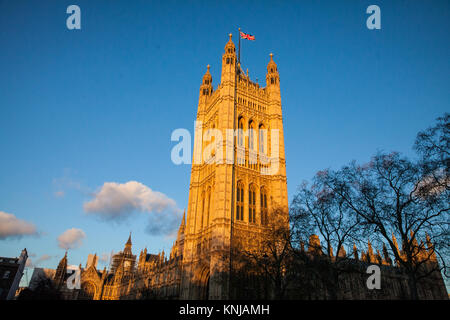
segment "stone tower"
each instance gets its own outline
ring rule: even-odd
[[[266,88],[261,88],[258,83],[251,81],[248,72],[244,74],[237,60],[236,49],[230,33],[222,59],[221,82],[215,91],[212,84],[213,80],[208,66],[200,87],[196,124],[193,161],[191,175],[183,255],[183,270],[181,282],[181,299],[230,299],[228,284],[229,265],[224,258],[230,251],[230,242],[234,248],[243,246],[248,247],[256,246],[270,220],[270,212],[279,207],[287,213],[288,203],[279,74],[271,53],[267,67]]]
[[[111,272],[116,274],[116,277],[118,274],[123,275],[129,275],[133,272],[135,265],[136,259],[136,255],[132,255],[132,249],[131,232],[126,243],[123,251],[116,254],[112,257],[112,261]]]

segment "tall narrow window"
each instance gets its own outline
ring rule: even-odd
[[[249,188],[249,222],[251,223],[255,223],[256,221],[256,204],[255,191],[253,186],[252,184]]]
[[[207,205],[206,222],[206,227],[208,227],[209,223],[210,212],[211,202],[211,187],[208,188],[207,197]]]
[[[242,147],[244,146],[243,135],[244,124],[242,119],[243,118],[239,119],[238,128],[238,145]]]
[[[262,187],[260,193],[260,198],[261,216],[261,225],[266,225],[268,221],[267,222],[268,218],[267,210],[268,212],[267,203],[267,195],[264,187]]]
[[[254,130],[253,124],[251,121],[249,124],[249,150],[254,150],[255,141]]]
[[[242,201],[240,216],[240,220],[243,220],[244,218],[244,212],[243,214],[244,208],[244,204],[243,206],[244,200],[244,190],[242,186],[241,191],[241,203]]]
[[[252,202],[252,193],[250,189],[249,190],[249,198],[248,196],[249,202],[249,222],[252,222],[252,210],[251,206]]]
[[[243,216],[244,200],[244,191],[243,186],[241,182],[238,182],[237,186],[236,211],[236,220],[243,220]]]
[[[202,192],[201,199],[202,199],[201,216],[201,223],[200,225],[202,230],[203,226],[203,219],[205,212],[205,192]]]
[[[265,144],[264,133],[264,127],[261,125],[259,128],[259,151],[264,154],[265,153],[265,149],[264,144]]]

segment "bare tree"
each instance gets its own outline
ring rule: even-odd
[[[437,123],[433,126],[425,130],[418,133],[415,141],[414,148],[418,153],[421,156],[422,164],[425,165],[425,169],[433,172],[437,170],[445,171],[448,177],[450,162],[450,114],[446,113],[441,117],[437,118]],[[442,183],[442,179],[436,179],[436,183]],[[448,189],[448,178],[445,185]]]
[[[450,114],[446,113],[437,119],[435,125],[424,130],[418,133],[415,141],[414,148],[420,156],[419,164],[423,178],[419,192],[422,196],[432,202],[436,202],[436,198],[440,198],[449,202],[450,176]],[[450,262],[450,242],[448,224],[442,233],[433,233],[429,235],[429,241],[432,245],[432,249],[439,255],[443,266],[448,266]],[[448,280],[450,276],[448,268],[443,268],[444,274]]]
[[[291,227],[293,251],[298,261],[302,261],[300,265],[303,270],[313,274],[322,284],[331,299],[338,299],[341,274],[353,273],[360,270],[353,267],[353,263],[349,263],[349,257],[345,250],[345,246],[350,247],[359,241],[362,233],[362,222],[359,216],[349,214],[349,206],[329,188],[323,182],[320,178],[321,172],[319,172],[310,187],[305,181],[300,187],[291,204]],[[308,252],[304,249],[304,243],[309,243]],[[324,239],[320,245],[319,238]],[[336,251],[336,257],[333,252],[334,247]]]
[[[258,240],[258,245],[252,247],[241,245],[237,242],[234,246],[232,251],[233,269],[232,280],[233,278],[233,286],[238,289],[240,296],[247,298],[266,299],[281,299],[285,298],[287,289],[295,275],[293,267],[291,244],[290,243],[289,218],[288,212],[281,209],[275,209],[269,214],[267,223],[264,229],[263,237]]]
[[[428,277],[442,268],[446,268],[445,259],[440,259],[442,267],[435,261],[439,246],[448,240],[449,232],[449,194],[447,189],[439,192],[427,192],[428,186],[424,181],[424,176],[420,166],[401,156],[397,153],[386,154],[378,153],[369,164],[358,165],[354,162],[338,171],[325,171],[319,177],[320,183],[330,189],[348,208],[350,213],[358,217],[367,229],[377,235],[388,244],[397,262],[405,271],[408,276],[410,296],[413,300],[418,298],[417,284],[420,279]],[[402,250],[400,251],[395,240],[392,235],[399,237],[402,242]],[[427,239],[427,246],[422,242],[418,245],[417,238]],[[435,242],[430,241],[431,236]]]

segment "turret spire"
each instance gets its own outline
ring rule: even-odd
[[[228,82],[234,87],[234,84],[236,68],[237,59],[236,54],[236,49],[234,44],[232,40],[232,35],[230,32],[229,36],[229,40],[225,46],[225,51],[222,57],[222,66],[221,83],[222,85]]]
[[[274,62],[272,53],[270,53],[270,60],[267,66],[266,83],[268,87],[274,85],[279,86],[279,76],[277,68],[277,64]]]
[[[204,75],[202,80],[202,84],[200,87],[200,97],[206,97],[211,96],[211,95],[213,91],[212,81],[212,77],[210,73],[210,66],[208,63],[207,68],[207,70]]]
[[[67,269],[68,260],[67,259],[67,251],[66,249],[64,257],[61,259],[58,265],[57,269],[55,273],[54,279],[55,283],[58,288],[64,283],[66,275]]]

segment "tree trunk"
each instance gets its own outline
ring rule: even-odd
[[[410,299],[413,300],[419,300],[417,287],[417,282],[413,274],[409,274],[408,277],[408,283],[410,294]]]

